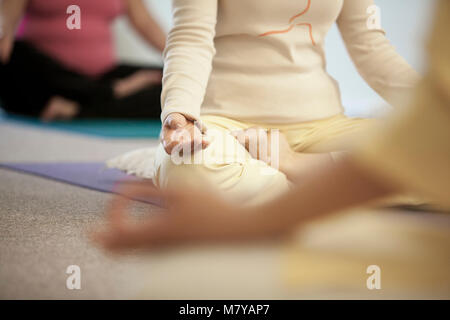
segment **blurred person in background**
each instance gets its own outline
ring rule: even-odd
[[[108,249],[113,250],[142,247],[152,248],[164,245],[178,245],[194,242],[229,241],[259,239],[288,234],[303,224],[341,210],[360,205],[402,192],[417,192],[445,208],[450,208],[450,44],[448,33],[450,26],[450,1],[440,0],[436,11],[433,30],[428,43],[428,71],[415,91],[409,107],[400,109],[381,126],[367,131],[357,149],[330,165],[318,164],[296,181],[295,188],[266,204],[244,208],[229,203],[208,191],[180,189],[161,191],[147,184],[139,184],[125,187],[123,191],[129,197],[157,196],[164,198],[167,208],[163,214],[157,214],[138,224],[132,222],[127,213],[128,199],[117,195],[109,207],[107,228],[93,236],[95,241]],[[280,143],[280,157],[287,156],[292,152],[286,144]]]
[[[160,67],[150,67],[119,64],[115,52],[112,30],[112,24],[119,15],[126,14],[135,30],[152,46],[160,52],[164,51],[166,35],[156,21],[149,13],[142,0],[51,0],[2,0],[0,4],[1,31],[0,38],[0,99],[3,107],[7,112],[38,117],[46,121],[58,119],[85,118],[159,118],[162,71]],[[69,24],[72,14],[78,14],[78,26],[69,28]],[[24,17],[19,34],[16,38],[16,30]],[[79,12],[69,10],[72,5],[78,6]]]

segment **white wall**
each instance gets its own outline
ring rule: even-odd
[[[126,18],[119,18],[115,25],[116,45],[119,56],[122,61],[141,63],[153,65],[154,64],[162,65],[162,61],[159,53],[148,46],[130,27]],[[151,11],[153,15],[167,32],[170,30],[171,24],[171,0],[144,0],[147,6]]]
[[[427,32],[435,0],[374,0],[381,10],[382,25],[388,37],[401,55],[415,68],[420,71],[423,67],[424,49],[423,51],[424,36]],[[334,26],[327,38],[326,48],[328,63],[328,70],[332,76],[336,78],[340,84],[343,102],[349,115],[358,116],[368,115],[383,109],[384,101],[369,87],[365,83],[358,74],[346,52],[337,28]],[[122,19],[116,23],[117,46],[119,55],[125,61],[153,64],[161,64],[161,58],[157,53],[146,46],[129,27],[126,19]],[[171,0],[145,0],[156,17],[167,31],[171,28]]]
[[[375,3],[380,7],[381,11],[382,26],[386,32],[388,38],[397,50],[399,54],[405,58],[414,68],[420,72],[424,67],[424,44],[433,11],[435,0],[375,0]],[[329,73],[339,82],[341,90],[343,103],[346,109],[347,114],[354,116],[366,116],[382,110],[386,103],[364,81],[358,74],[351,61],[345,49],[336,26],[334,26],[327,39],[326,48]]]

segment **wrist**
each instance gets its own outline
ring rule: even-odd
[[[161,116],[162,123],[164,123],[169,116],[169,115],[178,114],[184,117],[185,119],[193,122],[200,121],[200,117],[199,113],[195,112],[195,110],[191,110],[191,109],[181,105],[177,104],[177,106],[169,105],[163,105],[162,109]]]
[[[269,238],[283,233],[284,228],[280,225],[280,221],[277,221],[276,216],[277,216],[271,208],[271,206],[266,205],[262,205],[254,206],[239,210],[240,220],[240,224],[235,228],[241,228],[248,238]]]

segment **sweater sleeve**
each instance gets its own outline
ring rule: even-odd
[[[378,7],[375,6],[373,0],[344,0],[343,8],[337,22],[340,31],[349,53],[359,73],[370,86],[391,105],[396,105],[401,102],[410,94],[412,89],[417,83],[420,78],[418,74],[412,68],[396,51],[385,36],[385,33],[377,21],[379,17]]]
[[[206,88],[212,67],[212,60],[215,53],[214,42],[218,0],[173,0],[173,27],[169,33],[166,47],[164,53],[164,65],[163,88],[161,96],[162,104],[161,120],[163,121],[170,113],[179,112],[193,119],[198,119],[200,115],[200,108],[204,98]]]

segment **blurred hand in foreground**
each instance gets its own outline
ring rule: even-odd
[[[91,234],[92,240],[109,251],[117,251],[136,248],[153,248],[186,244],[194,242],[209,242],[238,241],[265,238],[280,234],[282,230],[260,217],[257,210],[240,208],[229,204],[212,194],[198,191],[182,191],[178,190],[166,191],[160,191],[150,184],[146,183],[126,185],[121,192],[124,196],[116,196],[111,202],[107,211],[107,223],[103,230],[99,230]],[[154,213],[143,220],[132,219],[127,212],[133,198],[142,198],[146,197],[155,197],[162,198],[167,208]]]

